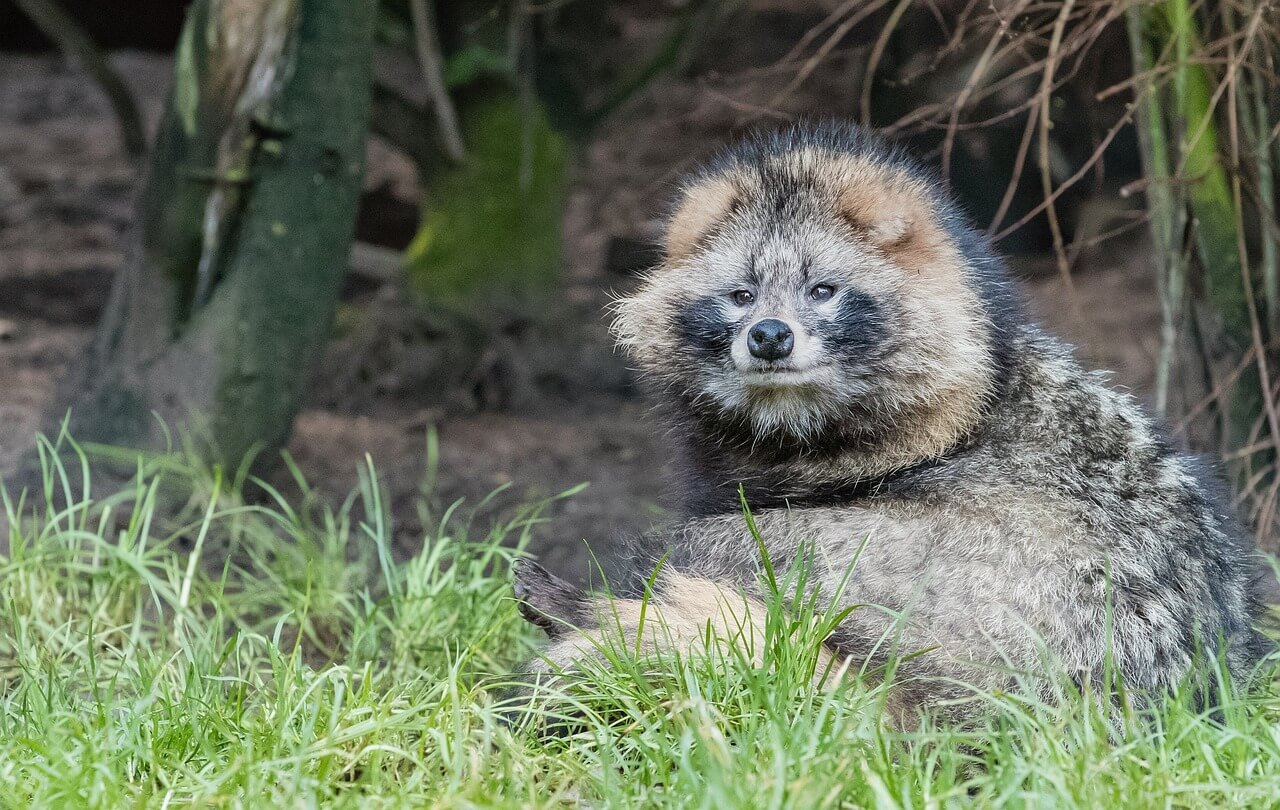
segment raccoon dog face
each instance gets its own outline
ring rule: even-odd
[[[882,144],[854,130],[841,138],[811,136],[801,132],[740,147],[686,183],[666,233],[666,260],[632,296],[619,302],[615,330],[620,342],[640,368],[694,408],[747,422],[757,435],[784,434],[805,440],[835,425],[870,438],[886,432],[920,433],[916,440],[933,444],[954,442],[979,416],[992,381],[992,328],[969,264],[948,223],[954,215],[938,186]]]

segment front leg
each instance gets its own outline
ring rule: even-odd
[[[589,594],[557,578],[535,563],[521,560],[516,567],[515,590],[524,618],[546,631],[552,642],[541,657],[527,665],[526,672],[534,682],[557,682],[589,660],[606,665],[622,656],[642,660],[677,655],[706,654],[710,645],[730,645],[758,667],[764,664],[768,607],[746,587],[729,581],[695,576],[664,568],[652,580],[652,589],[634,598],[612,598]],[[839,668],[833,655],[824,647],[819,652],[814,682],[823,683]]]
[[[975,686],[988,691],[1013,686],[1013,672],[1031,670],[1038,661],[1036,643],[1010,594],[1016,589],[1038,599],[1062,590],[1038,559],[1013,557],[989,524],[956,518],[947,524],[892,515],[856,507],[763,510],[754,517],[756,532],[737,514],[691,520],[665,534],[650,536],[623,554],[630,570],[618,600],[592,595],[558,581],[536,566],[522,562],[516,583],[526,617],[549,632],[551,646],[527,671],[533,683],[561,683],[586,661],[605,666],[622,658],[707,650],[708,643],[731,642],[757,665],[764,664],[767,610],[760,583],[765,554],[778,576],[779,597],[793,604],[813,598],[817,615],[843,615],[822,642],[813,675],[816,686],[839,685],[845,672],[870,685],[890,679],[884,718],[893,725],[909,724],[919,709],[950,703],[949,712],[961,717],[972,711],[957,704],[972,697]],[[807,568],[803,583],[786,572]],[[644,585],[658,564],[662,565],[650,589]]]
[[[819,611],[845,615],[824,641],[825,650],[865,683],[876,684],[892,674],[891,698],[902,718],[915,714],[915,709],[968,700],[975,694],[973,687],[989,690],[1011,688],[1018,674],[1036,670],[1042,662],[1041,640],[1060,650],[1069,645],[1055,638],[1040,639],[1028,619],[1036,605],[1061,596],[1061,582],[1044,560],[1052,555],[1043,541],[1029,553],[1008,542],[1014,520],[998,526],[956,512],[947,522],[850,506],[762,510],[754,515],[755,532],[741,514],[722,515],[688,521],[666,536],[648,538],[649,549],[634,549],[631,557],[646,561],[667,553],[670,564],[686,576],[749,587],[759,581],[766,554],[778,578],[783,597],[792,603],[813,598]],[[786,575],[803,569],[804,577]]]

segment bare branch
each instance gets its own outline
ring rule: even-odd
[[[141,156],[146,150],[146,137],[141,117],[132,94],[120,75],[112,66],[84,28],[79,25],[55,0],[16,0],[17,5],[48,38],[52,40],[65,55],[77,61],[104,92],[116,116],[126,152],[133,157]]]
[[[465,144],[461,133],[457,114],[444,79],[444,62],[431,0],[409,0],[413,23],[417,55],[433,110],[446,152],[453,162],[462,162],[466,156]]]

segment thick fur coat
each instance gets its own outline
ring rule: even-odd
[[[1024,318],[1014,284],[989,244],[970,226],[939,180],[905,154],[854,127],[829,125],[756,138],[732,148],[687,179],[669,222],[665,260],[618,308],[618,341],[649,382],[684,456],[684,522],[640,540],[626,555],[616,602],[578,592],[527,563],[516,576],[526,615],[549,629],[553,642],[536,670],[561,668],[597,651],[592,636],[607,623],[638,631],[643,583],[666,554],[649,606],[648,649],[703,643],[708,625],[727,636],[763,626],[760,558],[738,506],[742,487],[775,568],[786,566],[808,547],[820,595],[856,608],[826,641],[824,655],[864,672],[891,654],[928,650],[901,662],[893,687],[903,709],[934,706],[973,687],[1013,689],[1019,674],[1063,670],[1078,683],[1101,685],[1109,667],[1133,689],[1156,692],[1180,684],[1207,650],[1223,654],[1234,677],[1245,679],[1258,659],[1252,550],[1202,463],[1174,449],[1135,400],[1079,366],[1067,347]],[[750,332],[766,318],[785,325],[786,347],[768,352]]]

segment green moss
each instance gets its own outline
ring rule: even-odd
[[[561,222],[565,192],[566,143],[549,125],[540,106],[523,107],[512,94],[469,105],[463,112],[464,135],[468,150],[466,163],[430,182],[422,225],[405,258],[416,290],[430,299],[455,298],[484,290],[514,291],[545,286],[554,278],[560,259]]]

